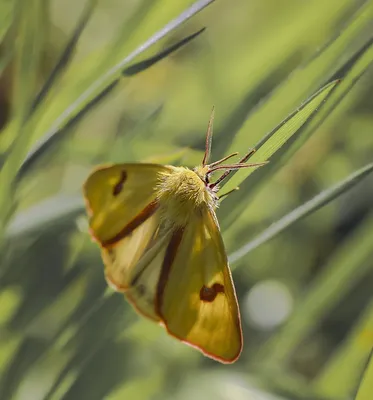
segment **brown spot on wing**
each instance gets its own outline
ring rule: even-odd
[[[140,225],[151,216],[152,216],[157,209],[159,204],[156,200],[150,203],[131,221],[117,234],[113,237],[100,243],[104,247],[109,247],[130,234]]]
[[[112,192],[114,196],[116,196],[121,193],[124,184],[127,178],[127,172],[124,170],[121,171],[121,175],[119,179],[119,180],[113,188],[113,192]]]
[[[161,270],[160,276],[157,288],[156,299],[156,310],[158,315],[161,315],[161,312],[163,297],[164,290],[168,280],[169,275],[172,265],[174,261],[181,241],[183,236],[184,231],[184,227],[178,227],[173,233],[170,241],[167,247]]]
[[[224,293],[224,287],[223,285],[218,283],[214,283],[211,287],[203,286],[200,291],[200,298],[202,301],[209,302],[213,302],[218,294],[219,293]]]

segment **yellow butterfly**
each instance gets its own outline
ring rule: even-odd
[[[90,175],[84,185],[84,193],[90,221],[90,230],[93,237],[101,246],[106,280],[112,288],[125,294],[129,301],[139,313],[163,325],[169,334],[201,351],[205,355],[223,363],[232,363],[238,359],[242,349],[242,334],[239,308],[223,242],[215,212],[219,202],[219,184],[234,170],[246,167],[257,167],[266,163],[244,164],[254,150],[252,150],[236,164],[220,165],[237,152],[208,165],[212,142],[213,109],[207,129],[205,154],[201,166],[192,169],[167,165],[147,164],[118,164],[101,167]],[[211,174],[220,170],[226,170],[214,183],[210,183]]]

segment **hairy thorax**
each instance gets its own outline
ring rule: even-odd
[[[196,172],[184,167],[171,167],[172,171],[160,175],[159,183],[157,187],[157,197],[159,201],[162,219],[173,221],[177,225],[184,226],[192,216],[204,207],[208,206],[214,209],[217,207],[217,201],[215,196]]]

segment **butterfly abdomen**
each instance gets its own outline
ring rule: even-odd
[[[173,220],[175,225],[184,226],[188,221],[192,214],[199,210],[201,206],[208,204],[213,207],[214,200],[206,185],[200,177],[193,171],[184,167],[172,167],[172,171],[160,175],[159,183],[157,187],[157,196],[159,203],[161,214],[166,215],[168,220]]]

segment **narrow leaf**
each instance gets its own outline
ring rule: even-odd
[[[222,214],[226,216],[221,222],[223,228],[229,226],[243,211],[246,206],[248,198],[263,181],[280,168],[279,163],[283,163],[287,159],[296,151],[325,120],[341,102],[365,73],[369,70],[368,67],[372,61],[372,40],[370,39],[364,44],[339,68],[337,76],[344,77],[336,87],[339,93],[333,96],[333,100],[326,103],[327,98],[319,108],[317,113],[312,115],[300,128],[280,149],[275,152],[271,158],[271,162],[265,168],[261,168],[254,174],[248,174],[249,179],[242,182],[240,199],[246,199],[233,202],[232,197],[224,201],[221,208]],[[225,213],[224,210],[232,210]],[[333,90],[330,95],[335,91]]]
[[[76,216],[83,211],[84,205],[83,200],[81,196],[71,197],[56,195],[58,196],[53,197],[41,202],[27,210],[17,215],[9,224],[6,230],[6,239],[13,239],[28,235],[52,225],[55,225],[68,219]]]
[[[254,147],[257,151],[250,158],[250,163],[255,163],[268,160],[296,133],[297,133],[304,124],[309,123],[312,118],[317,112],[333,91],[339,82],[338,79],[337,81],[333,81],[323,87],[308,99],[298,108],[294,111],[276,127],[259,141]],[[258,168],[249,168],[239,173],[234,174],[226,186],[226,190],[228,191],[239,185],[241,182],[254,172]]]
[[[78,41],[82,33],[88,22],[97,3],[97,0],[90,0],[83,11],[77,24],[75,28],[58,61],[38,94],[33,101],[32,106],[30,112],[34,112],[38,106],[46,96],[53,85],[69,63],[72,57]]]
[[[317,329],[322,320],[326,318],[357,285],[364,277],[368,277],[372,269],[372,263],[373,235],[371,234],[373,227],[373,213],[370,213],[359,225],[328,258],[327,262],[322,267],[309,288],[301,297],[288,320],[256,353],[252,358],[254,363],[261,363],[264,368],[282,368],[311,332]]]
[[[356,395],[355,400],[370,400],[372,399],[373,389],[373,348],[368,361],[368,362],[361,381]]]
[[[62,131],[66,131],[65,126],[72,119],[76,120],[82,116],[82,110],[86,111],[86,106],[92,102],[98,97],[102,98],[104,93],[106,94],[108,88],[112,89],[118,81],[122,73],[124,73],[126,66],[139,55],[156,43],[187,20],[192,17],[215,0],[201,0],[196,2],[185,11],[152,36],[135,50],[92,83],[80,96],[57,117],[48,132],[45,133],[41,139],[30,151],[21,165],[21,170],[18,174],[18,179],[24,176],[26,170],[30,169],[33,163],[49,149],[50,144],[54,142],[55,136],[61,134]]]
[[[147,59],[139,62],[127,68],[123,71],[123,75],[128,76],[132,76],[137,74],[149,68],[169,55],[185,45],[205,31],[206,28],[203,28],[198,31],[184,38],[173,45],[154,56]]]
[[[320,193],[312,199],[302,205],[286,215],[263,232],[254,239],[230,255],[229,259],[231,263],[235,263],[251,251],[274,237],[294,223],[314,212],[357,184],[373,170],[373,162],[355,172],[342,181]]]
[[[33,147],[28,153],[17,172],[16,180],[19,181],[24,178],[27,173],[31,171],[32,167],[38,162],[43,155],[64,138],[63,133],[67,133],[75,125],[94,107],[110,93],[112,92],[119,82],[119,78],[109,85],[98,95],[87,103],[77,114],[73,116],[60,128],[56,128],[55,130],[51,130],[48,134],[44,135]]]

